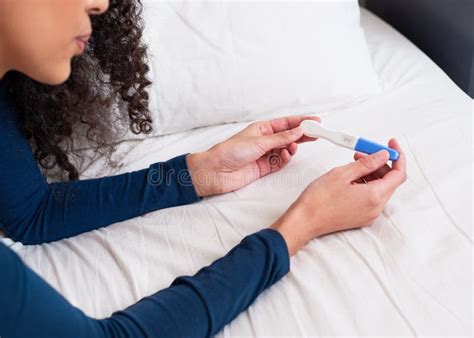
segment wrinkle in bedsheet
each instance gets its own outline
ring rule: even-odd
[[[254,304],[220,332],[217,337],[308,336],[348,335],[369,336],[461,335],[472,336],[472,196],[466,187],[472,186],[472,102],[425,56],[409,42],[373,16],[363,11],[362,21],[384,92],[377,98],[321,113],[328,125],[381,141],[396,135],[407,155],[408,180],[391,198],[382,215],[368,228],[325,236],[311,241],[291,262],[291,272],[260,296]],[[300,146],[297,154],[286,168],[234,193],[213,197],[192,205],[166,209],[59,242],[36,246],[26,246],[3,239],[30,266],[75,305],[91,316],[102,318],[133,303],[142,297],[166,287],[179,275],[190,275],[223,255],[246,235],[268,226],[283,213],[309,182],[333,167],[353,162],[352,153],[322,140]],[[245,126],[248,122],[203,128],[141,141],[123,142],[117,146],[125,165],[116,172],[136,170],[185,152],[201,151],[225,139]],[[84,170],[83,178],[110,174],[103,160],[97,160]]]
[[[393,306],[394,309],[399,315],[402,320],[409,329],[413,336],[418,336],[413,324],[411,324],[409,319],[405,316],[404,312],[398,303],[396,295],[393,294],[394,292],[390,286],[390,283],[387,283],[387,279],[383,280],[365,257],[355,247],[346,236],[343,232],[340,236],[348,246],[356,255],[367,268],[374,277],[386,297]],[[386,263],[384,263],[383,256],[380,255],[380,251],[377,246],[377,251],[378,253],[386,273],[388,272]]]

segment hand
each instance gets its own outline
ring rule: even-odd
[[[190,154],[186,157],[193,184],[199,196],[205,196],[233,191],[243,187],[256,180],[281,169],[287,165],[295,154],[299,143],[317,140],[304,136],[299,124],[304,120],[308,119],[320,121],[320,117],[310,116],[293,116],[268,121],[256,122],[251,124],[241,131],[225,141],[214,146],[206,152]]]
[[[311,183],[291,206],[271,227],[280,232],[287,243],[290,255],[293,255],[311,239],[328,233],[360,227],[371,224],[381,213],[387,202],[398,186],[405,182],[407,177],[406,170],[405,156],[396,139],[391,139],[388,145],[400,153],[399,159],[393,162],[392,167],[386,164],[389,158],[388,152],[384,150],[371,155],[354,154],[355,162],[331,170]],[[361,178],[367,180],[366,184]]]

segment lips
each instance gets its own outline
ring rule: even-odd
[[[77,38],[75,40],[77,44],[79,49],[79,53],[83,53],[85,49],[87,43],[91,36],[91,34],[86,34],[81,36],[75,37]]]

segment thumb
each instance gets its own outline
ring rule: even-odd
[[[389,154],[386,150],[382,150],[375,153],[360,158],[356,161],[345,166],[347,169],[346,171],[351,182],[365,176],[370,174],[382,167],[389,159]]]
[[[266,152],[275,148],[281,148],[289,145],[297,140],[303,136],[303,132],[302,128],[298,126],[298,127],[280,132],[269,135],[259,136],[257,141]]]

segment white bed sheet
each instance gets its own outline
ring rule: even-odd
[[[364,9],[362,18],[374,64],[383,87],[383,93],[375,98],[321,114],[325,122],[332,126],[383,142],[390,137],[398,138],[408,157],[408,180],[393,196],[382,215],[371,227],[327,236],[314,240],[291,260],[291,272],[278,283],[263,293],[254,304],[220,332],[218,337],[269,336],[383,335],[390,336],[440,335],[472,335],[472,149],[472,101],[427,57],[397,32]],[[352,161],[352,153],[324,141],[301,145],[297,155],[286,169],[236,192],[210,198],[196,204],[159,211],[69,239],[45,245],[26,246],[3,239],[5,243],[18,252],[24,261],[70,301],[90,315],[101,318],[169,285],[178,275],[191,274],[224,254],[245,236],[269,225],[282,213],[310,181],[332,168]],[[84,178],[135,170],[182,153],[203,150],[241,129],[247,123],[238,123],[200,129],[141,141],[122,142],[118,153],[125,166],[115,172],[104,168],[103,160],[95,160],[84,169]]]

